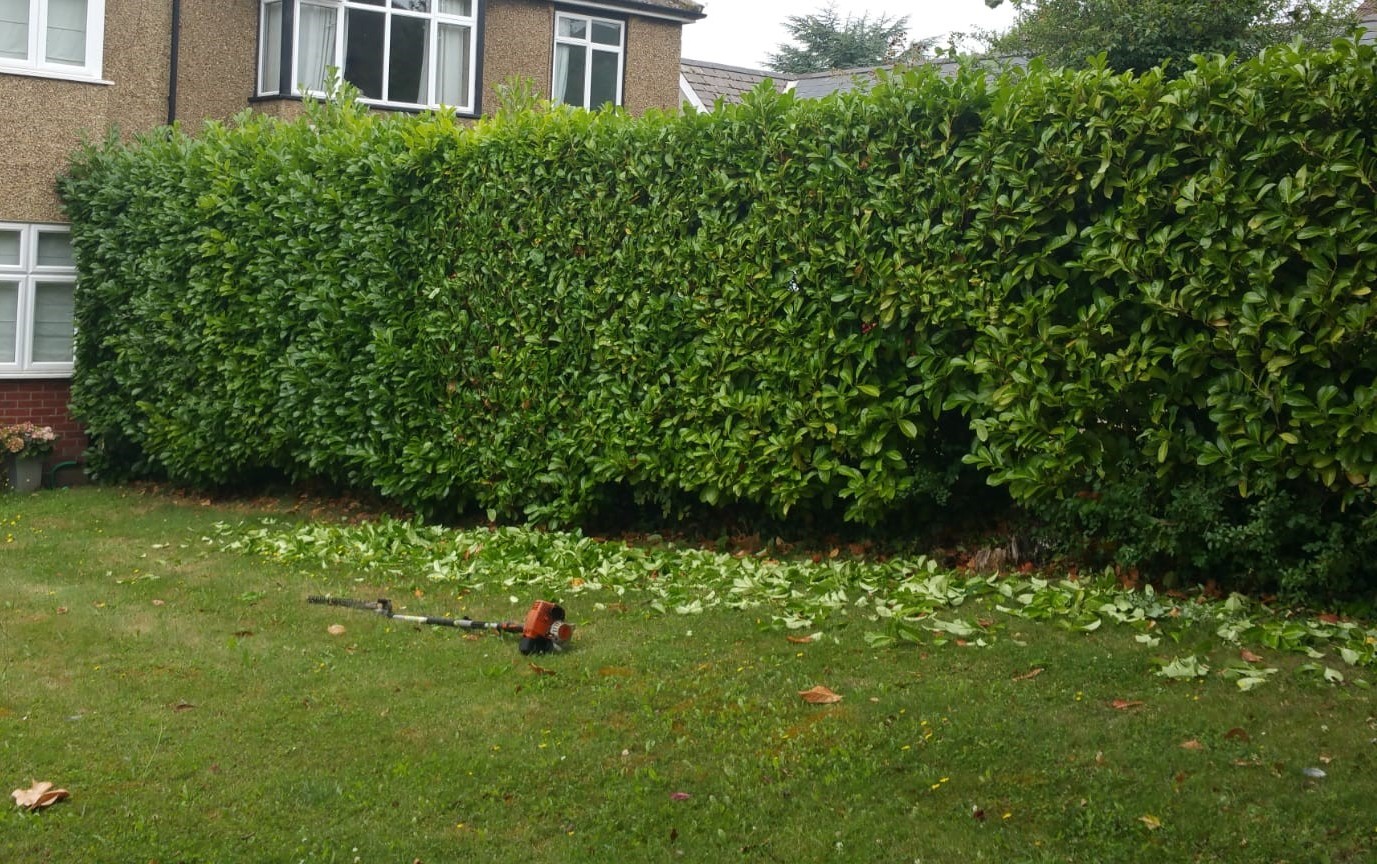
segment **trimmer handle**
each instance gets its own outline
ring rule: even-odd
[[[386,617],[392,617],[393,613],[391,601],[383,597],[376,601],[366,601],[347,598],[313,595],[307,598],[308,603],[322,605],[338,606],[375,612]]]

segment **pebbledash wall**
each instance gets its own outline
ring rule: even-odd
[[[88,0],[92,7],[103,10],[100,63],[77,74],[18,68],[0,58],[0,229],[22,238],[34,260],[38,232],[60,233],[65,221],[55,182],[82,139],[99,139],[113,129],[126,136],[160,127],[173,118],[188,129],[210,120],[225,120],[247,108],[287,119],[299,114],[300,99],[256,96],[261,0],[108,0]],[[477,0],[482,18],[481,87],[477,114],[496,108],[498,87],[519,77],[533,81],[537,93],[551,93],[556,12],[567,11],[625,21],[623,104],[632,113],[679,107],[679,69],[682,26],[703,14],[685,0],[602,0],[581,3],[544,0]],[[47,467],[78,459],[88,440],[68,411],[70,372],[0,367],[0,424],[27,422],[53,426],[61,437]],[[31,291],[40,274],[0,270],[0,289],[10,280],[27,279]],[[35,0],[45,9],[50,0]]]

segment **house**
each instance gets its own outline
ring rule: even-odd
[[[798,74],[744,68],[688,59],[680,62],[680,93],[682,101],[696,110],[710,110],[720,99],[726,104],[738,104],[744,95],[767,80],[777,91],[792,93],[800,98],[820,98],[835,93],[867,88],[875,82],[880,74],[895,71],[899,64]],[[936,67],[943,76],[954,76],[959,68],[959,63],[947,58],[921,61]],[[1019,58],[1004,58],[987,61],[992,73],[1007,64],[1024,65],[1026,60]]]
[[[680,93],[681,101],[700,111],[710,110],[719,99],[728,104],[739,104],[744,95],[768,80],[777,92],[787,92],[795,77],[786,74],[687,59],[682,59],[680,65]]]
[[[86,445],[81,430],[67,411],[73,356],[73,309],[78,276],[54,182],[83,138],[99,140],[111,129],[132,134],[177,121],[192,129],[206,119],[226,119],[247,108],[281,117],[296,115],[304,98],[319,95],[332,68],[378,110],[418,111],[444,104],[468,120],[496,106],[498,85],[523,77],[554,100],[591,108],[613,102],[636,114],[653,107],[678,109],[681,28],[705,16],[699,4],[686,0],[0,0],[0,260],[0,424],[29,421],[52,426],[63,436],[49,466],[76,459]]]
[[[1377,0],[1364,0],[1355,11],[1354,15],[1357,20],[1357,26],[1363,31],[1359,40],[1360,44],[1377,44]]]

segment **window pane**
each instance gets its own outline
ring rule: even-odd
[[[389,101],[429,105],[428,78],[428,35],[429,23],[428,19],[406,16],[392,16],[392,35],[390,47],[388,97]]]
[[[621,25],[617,23],[594,21],[592,27],[592,42],[621,47]]]
[[[280,79],[282,7],[280,2],[266,3],[263,9],[263,21],[260,50],[260,92],[269,93],[278,92]]]
[[[37,252],[36,265],[42,267],[73,267],[75,262],[72,253],[70,235],[65,232],[47,232],[38,232],[37,239]]]
[[[603,51],[592,51],[592,71],[589,108],[597,108],[605,104],[617,104],[619,54]]]
[[[84,65],[86,56],[87,0],[49,0],[48,11],[45,60],[51,63],[78,66]]]
[[[392,7],[408,11],[427,13],[430,12],[430,0],[392,0]]]
[[[17,345],[18,295],[18,283],[10,282],[0,282],[0,363],[12,364],[17,362],[16,350]]]
[[[438,6],[437,11],[442,13],[466,16],[471,16],[472,12],[472,0],[438,0]]]
[[[556,64],[553,97],[557,101],[576,106],[584,106],[584,86],[586,55],[586,48],[561,44],[556,46]]]
[[[7,58],[25,60],[28,56],[29,29],[28,25],[29,9],[29,0],[0,0],[0,58]]]
[[[33,316],[34,320],[32,359],[34,363],[70,363],[73,358],[73,330],[74,326],[73,309],[74,285],[70,283],[58,283],[36,282],[35,287]]]
[[[469,108],[469,50],[471,27],[440,24],[437,42],[437,89],[436,100],[437,104]]]
[[[347,8],[345,31],[345,59],[343,77],[361,91],[363,97],[375,99],[383,99],[383,59],[385,14]]]
[[[311,4],[303,4],[299,7],[300,19],[298,34],[298,59],[295,82],[304,92],[324,92],[329,68],[337,65],[335,57],[335,39],[338,16],[337,9]]]
[[[0,266],[16,266],[20,265],[21,239],[20,232],[15,230],[0,230]]]
[[[566,16],[561,16],[558,20],[558,26],[557,35],[563,37],[583,39],[587,38],[587,21],[583,19],[579,19]]]

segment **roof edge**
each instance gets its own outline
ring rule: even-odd
[[[772,70],[736,66],[710,61],[697,60],[685,57],[679,61],[683,64],[705,67],[718,70],[760,76],[786,82],[795,80],[798,76]]]
[[[629,12],[647,17],[659,18],[686,23],[702,20],[706,15],[701,6],[696,3],[675,4],[651,2],[647,0],[557,0],[556,5]]]

